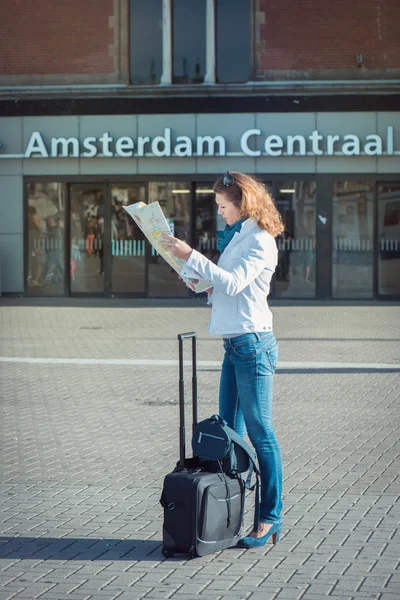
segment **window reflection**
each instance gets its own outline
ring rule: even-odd
[[[373,294],[373,199],[374,182],[359,181],[339,181],[334,183],[333,194],[333,246],[332,269],[332,289],[333,297],[360,298],[370,298]]]
[[[277,237],[278,255],[278,263],[275,275],[276,297],[310,298],[315,296],[316,284],[316,272],[315,268],[316,254],[315,223],[316,199],[316,182],[299,181],[301,182],[282,182],[278,184],[275,201],[278,209],[281,213],[284,225],[284,232]]]
[[[383,295],[391,294],[396,295],[400,295],[400,186],[399,182],[385,182],[378,185],[378,208],[379,230],[379,293]]]
[[[204,81],[206,58],[206,2],[195,0],[173,0],[173,79],[174,83],[203,83]]]
[[[251,14],[250,0],[217,0],[216,23],[216,73],[218,82],[248,82],[251,78],[251,48],[250,44],[251,34],[250,18]]]
[[[28,209],[28,293],[32,295],[61,295],[64,291],[64,187],[62,183],[40,182],[40,183],[27,183]]]
[[[131,80],[133,84],[156,84],[160,82],[162,70],[162,0],[146,0],[145,2],[136,0],[131,0],[130,7],[131,39],[131,51],[130,55],[131,75]]]

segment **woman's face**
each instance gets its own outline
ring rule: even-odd
[[[222,216],[228,225],[231,225],[238,221],[240,217],[240,210],[229,200],[225,194],[217,193],[215,198],[218,209],[218,214]]]

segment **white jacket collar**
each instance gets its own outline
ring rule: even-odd
[[[240,231],[235,233],[235,234],[232,239],[233,240],[237,240],[239,236],[241,238],[245,237],[251,233],[253,233],[256,229],[260,229],[257,223],[254,219],[249,218],[244,222]]]
[[[250,218],[248,218],[243,224],[241,229],[240,234],[246,234],[246,235],[251,232],[255,229],[259,229],[259,227],[257,223],[254,219]]]
[[[244,222],[240,231],[235,233],[233,237],[227,246],[222,256],[225,254],[230,252],[236,244],[238,242],[252,233],[256,230],[260,230],[259,226],[255,220],[249,218]]]

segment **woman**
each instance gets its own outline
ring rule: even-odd
[[[278,347],[272,328],[272,315],[267,303],[271,278],[277,265],[277,249],[275,239],[283,230],[282,220],[269,193],[262,183],[248,175],[236,172],[228,172],[213,185],[219,212],[227,224],[217,244],[221,254],[217,266],[186,243],[171,236],[164,236],[165,244],[172,254],[184,260],[182,276],[209,280],[213,286],[208,292],[212,311],[209,332],[223,336],[225,352],[220,381],[219,412],[231,427],[244,437],[246,430],[257,453],[261,474],[260,528],[240,540],[239,545],[248,548],[265,545],[270,536],[275,544],[279,539],[282,525],[281,516],[282,470],[280,450],[272,427],[272,402],[273,376],[277,365]]]

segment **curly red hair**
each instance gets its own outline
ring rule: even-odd
[[[234,184],[227,186],[223,184],[224,176],[217,180],[213,187],[213,191],[218,194],[222,194],[240,210],[241,217],[254,219],[262,230],[263,229],[275,237],[284,231],[284,227],[281,216],[268,190],[262,181],[258,180],[252,176],[238,172],[232,171],[230,173],[234,180]]]

